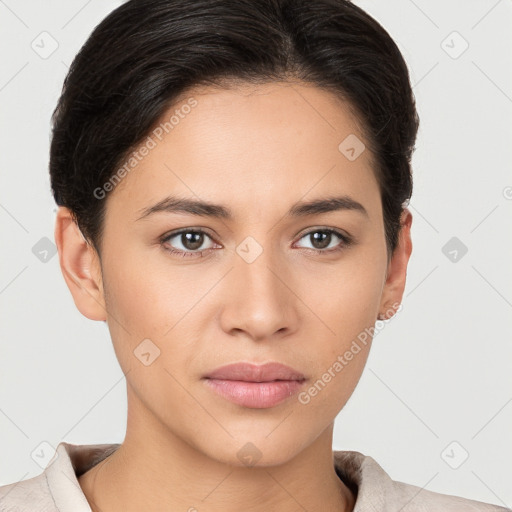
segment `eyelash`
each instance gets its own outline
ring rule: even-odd
[[[317,228],[303,234],[299,239],[299,240],[314,233],[321,232],[335,235],[341,239],[342,243],[333,248],[327,249],[301,248],[307,251],[312,251],[316,254],[324,255],[331,254],[341,251],[350,246],[353,242],[352,238],[332,228]],[[196,229],[187,228],[164,235],[160,240],[162,246],[171,239],[183,233],[201,233],[211,238],[211,236],[205,231],[199,228]],[[168,253],[184,257],[203,257],[205,253],[213,249],[208,249],[201,251],[183,251],[172,248],[163,247]]]

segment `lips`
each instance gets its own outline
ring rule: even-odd
[[[305,384],[306,378],[302,373],[288,366],[276,362],[257,365],[249,363],[236,363],[218,368],[204,377],[204,383],[212,391],[227,400],[240,406],[257,409],[268,409],[289,400],[300,391]]]
[[[235,363],[220,367],[209,373],[205,378],[210,379],[227,380],[251,382],[291,381],[300,381],[305,380],[305,376],[300,372],[286,365],[276,362],[273,362],[260,365],[249,363]]]

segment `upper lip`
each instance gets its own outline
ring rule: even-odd
[[[261,365],[243,362],[226,365],[218,368],[209,373],[205,377],[211,379],[234,380],[252,382],[268,382],[278,380],[287,380],[285,381],[295,380],[300,381],[305,379],[304,375],[298,371],[286,365],[275,362],[271,362]]]

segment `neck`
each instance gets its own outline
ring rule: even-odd
[[[332,423],[305,449],[284,462],[270,465],[235,465],[211,457],[166,428],[150,414],[133,414],[133,407],[129,416],[125,439],[119,448],[111,455],[79,477],[79,483],[93,511],[126,512],[145,510],[171,510],[221,512],[236,512],[243,510],[254,512],[273,510],[289,512],[299,509],[339,512],[352,512],[355,500],[352,493],[335,472],[332,451]]]

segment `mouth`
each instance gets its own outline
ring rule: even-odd
[[[292,381],[298,381],[305,380],[305,376],[300,372],[287,365],[275,362],[268,363],[261,365],[243,362],[226,365],[216,369],[205,376],[205,378],[227,380],[234,380],[250,382]]]
[[[268,408],[276,406],[299,392],[304,385],[306,378],[302,373],[286,365],[278,363],[269,363],[262,365],[241,362],[221,367],[211,372],[203,378],[209,389],[231,402],[249,408]]]

